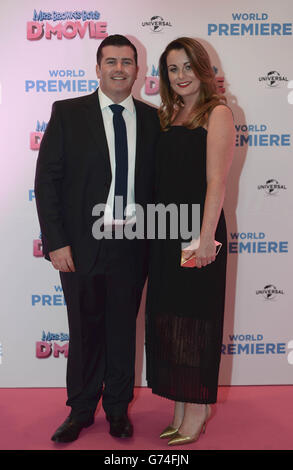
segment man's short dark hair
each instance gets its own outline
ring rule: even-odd
[[[127,38],[126,37],[121,35],[115,34],[116,35],[111,35],[105,38],[101,43],[97,51],[97,64],[100,66],[101,61],[102,57],[102,49],[107,46],[119,46],[117,47],[127,46],[131,47],[134,53],[134,57],[136,65],[137,65],[137,50],[133,43]]]

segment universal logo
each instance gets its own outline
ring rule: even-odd
[[[156,33],[160,32],[166,27],[170,27],[172,26],[170,22],[171,21],[166,21],[160,16],[152,16],[149,21],[146,21],[142,22],[142,26],[145,27],[145,26],[149,27],[151,31]]]
[[[265,300],[275,300],[277,299],[279,295],[284,295],[284,291],[276,288],[276,286],[269,284],[270,285],[266,285],[263,289],[259,290],[256,291],[256,295],[262,295]]]
[[[279,87],[282,83],[283,82],[288,82],[288,78],[284,76],[280,76],[282,75],[278,72],[276,71],[271,71],[265,76],[258,77],[260,82],[265,82],[266,86],[270,88],[274,88]]]
[[[270,179],[269,181],[268,179],[264,185],[258,185],[258,190],[264,190],[267,195],[276,195],[282,190],[287,190],[287,188],[285,185],[279,184],[279,182],[275,179]]]

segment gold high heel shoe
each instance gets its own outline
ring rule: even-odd
[[[164,429],[160,435],[160,438],[163,439],[170,438],[174,436],[177,432],[179,428],[174,428],[173,426],[169,425]]]
[[[180,425],[176,427],[172,425],[169,425],[161,432],[160,437],[162,439],[170,438],[174,436],[177,432],[180,426]],[[182,422],[184,414],[184,403],[176,402],[175,403],[174,413],[173,420],[174,420],[178,422],[178,412],[180,416],[182,414],[180,422]]]
[[[189,444],[198,440],[201,434],[201,433],[205,433],[207,420],[208,420],[211,414],[211,407],[207,404],[206,409],[205,417],[204,421],[197,431],[193,436],[184,436],[177,432],[174,435],[168,443],[168,445],[180,445]]]

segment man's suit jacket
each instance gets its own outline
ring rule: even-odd
[[[92,226],[96,219],[92,215],[93,207],[100,202],[106,204],[112,177],[108,148],[97,90],[93,94],[77,98],[54,102],[52,113],[41,143],[36,169],[35,188],[36,201],[42,236],[43,252],[47,260],[49,252],[68,245],[71,245],[76,270],[82,273],[88,273],[96,259],[100,244],[92,235]],[[145,208],[147,204],[153,202],[155,147],[159,132],[159,122],[156,109],[140,101],[134,99],[136,109],[137,129],[135,172],[135,202]],[[145,240],[136,244],[139,249],[137,262],[145,264],[147,245]]]

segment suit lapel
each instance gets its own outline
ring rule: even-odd
[[[101,156],[104,159],[106,171],[106,175],[111,181],[111,168],[110,161],[109,152],[106,135],[104,127],[103,119],[98,96],[97,89],[93,94],[88,96],[88,99],[85,104],[86,112],[86,117],[91,134],[97,147],[97,151]]]

